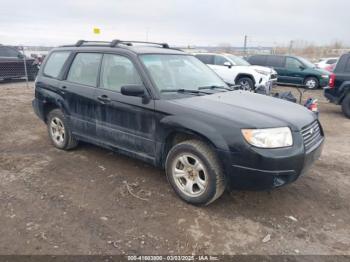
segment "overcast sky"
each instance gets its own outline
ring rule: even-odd
[[[145,40],[167,42],[173,45],[217,45],[223,43],[229,43],[234,46],[242,46],[244,35],[248,34],[248,44],[252,46],[270,46],[278,44],[286,44],[292,39],[304,40],[317,44],[327,44],[333,41],[338,40],[350,45],[350,0],[344,0],[203,0],[75,0],[65,1],[37,0],[33,1],[23,0],[1,1],[0,10],[0,44],[53,45],[72,43],[79,39],[101,39],[109,40],[114,39]],[[93,35],[93,27],[98,27],[102,30],[100,35]]]

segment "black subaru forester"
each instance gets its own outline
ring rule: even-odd
[[[35,112],[48,125],[48,133],[53,145],[60,149],[68,150],[76,147],[80,140],[105,147],[148,162],[158,167],[165,168],[168,180],[178,195],[187,202],[198,205],[206,205],[218,198],[226,188],[259,190],[279,187],[294,181],[302,174],[306,172],[312,163],[320,156],[324,139],[324,135],[321,125],[312,112],[297,104],[245,91],[233,91],[209,68],[195,57],[170,47],[166,44],[114,40],[110,42],[89,42],[80,40],[74,45],[56,48],[49,54],[41,68],[35,84],[35,97],[33,104]]]

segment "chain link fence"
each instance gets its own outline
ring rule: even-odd
[[[28,87],[30,81],[34,81],[39,70],[42,61],[45,55],[32,53],[27,47],[19,46],[19,47],[0,45],[0,82],[21,81],[25,81]],[[46,50],[43,52],[47,52]]]

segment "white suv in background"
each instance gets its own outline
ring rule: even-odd
[[[241,85],[243,89],[250,90],[263,86],[267,92],[271,91],[271,88],[276,84],[277,80],[277,73],[274,69],[266,67],[250,65],[248,62],[241,58],[230,54],[201,53],[200,53],[196,53],[195,56],[200,60],[211,68],[227,83],[232,84]]]

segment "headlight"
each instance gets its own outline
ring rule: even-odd
[[[247,142],[252,145],[261,148],[275,148],[288,147],[293,145],[293,140],[291,131],[289,127],[283,127],[279,128],[256,129],[243,129],[241,130],[244,137]]]
[[[329,76],[327,75],[321,75],[322,78],[329,78]]]
[[[270,74],[271,73],[262,70],[256,69],[254,69],[257,73],[262,74],[266,76]]]

